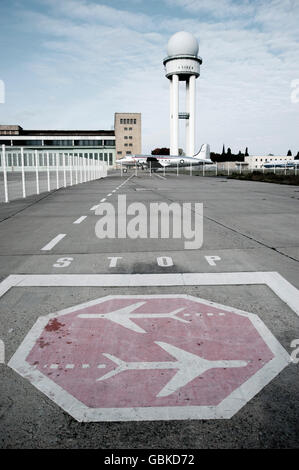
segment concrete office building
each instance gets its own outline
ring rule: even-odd
[[[109,166],[113,166],[115,159],[115,138],[114,131],[94,130],[26,130],[19,126],[11,126],[0,125],[0,145],[5,144],[8,155],[7,167],[18,167],[16,154],[22,146],[26,152],[37,150],[44,153],[48,152],[51,154],[71,153],[80,157],[91,158],[105,162]],[[29,158],[29,166],[31,166]]]
[[[115,130],[27,130],[18,125],[0,125],[0,145],[5,144],[7,153],[7,167],[12,169],[18,167],[20,160],[18,154],[22,146],[29,156],[25,161],[25,166],[33,166],[30,162],[34,160],[30,156],[36,149],[41,154],[50,153],[50,161],[55,161],[51,156],[55,154],[69,154],[89,159],[99,160],[106,163],[110,167],[114,167],[117,156],[117,152],[123,152],[118,154],[118,158],[126,154],[135,153],[141,153],[141,113],[115,113]]]
[[[186,119],[186,156],[193,156],[195,153],[195,119],[196,87],[195,80],[200,76],[200,67],[202,60],[198,55],[198,42],[192,34],[182,31],[175,34],[169,39],[167,49],[168,56],[163,61],[166,76],[169,80],[170,86],[170,155],[178,155],[179,143],[179,119]],[[179,82],[182,81],[186,83],[186,101],[185,112],[179,112]]]
[[[114,128],[115,132],[116,148],[116,160],[128,154],[138,154],[142,153],[141,146],[141,113],[115,113]]]

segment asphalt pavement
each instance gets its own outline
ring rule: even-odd
[[[121,173],[115,170],[105,178],[0,204],[0,295],[0,337],[6,350],[0,369],[0,448],[45,448],[160,449],[271,448],[297,448],[299,431],[299,365],[291,357],[299,343],[299,257],[298,188],[294,186],[233,180],[224,178],[140,172]],[[162,202],[188,208],[175,220],[181,227],[181,237],[154,238],[149,236],[151,205]],[[195,249],[185,249],[188,209],[202,226],[202,245]],[[111,203],[114,213],[107,218],[107,225],[115,223],[115,238],[99,238],[96,233],[102,204]],[[124,220],[124,207],[119,206],[119,196],[133,211],[127,215],[127,223],[138,213],[133,229],[144,234],[143,238],[118,237],[118,227]],[[191,378],[198,358],[209,363],[204,370]],[[96,315],[98,319],[77,320],[79,309],[82,315]],[[201,220],[199,203],[204,204]]]

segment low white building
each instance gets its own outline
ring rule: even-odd
[[[271,164],[275,165],[288,163],[290,161],[294,160],[294,156],[276,155],[269,155],[265,156],[255,155],[251,155],[246,157],[245,156],[244,166],[250,170],[261,169],[263,168],[264,164]]]

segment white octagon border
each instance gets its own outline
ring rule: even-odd
[[[45,376],[32,366],[27,363],[24,359],[50,318],[56,317],[74,311],[73,307],[41,317],[37,321],[29,332],[7,365],[25,378],[29,379],[32,384],[79,422],[159,420],[208,419],[226,419],[230,418],[261,390],[291,362],[290,356],[280,344],[257,315],[191,296],[182,294],[160,295],[137,295],[119,297],[154,297],[158,298],[174,296],[187,298],[239,314],[247,316],[261,335],[274,355],[273,359],[266,364],[253,376],[233,392],[217,406],[157,407],[113,408],[92,409],[87,407]],[[9,275],[0,285],[0,298],[12,287],[57,287],[76,286],[101,287],[144,286],[237,285],[266,285],[299,316],[299,291],[287,281],[278,272],[236,272],[234,273],[199,273],[115,275],[74,275],[70,274],[58,275]],[[77,305],[76,308],[89,305],[100,301],[98,300]],[[104,296],[103,301],[116,296]]]

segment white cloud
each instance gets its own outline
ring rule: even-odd
[[[114,111],[142,111],[144,152],[154,147],[168,145],[168,81],[164,78],[162,62],[169,37],[178,30],[186,30],[194,33],[200,43],[199,54],[203,57],[202,74],[198,80],[197,133],[197,147],[204,141],[209,141],[214,150],[221,150],[223,141],[235,151],[248,146],[250,151],[280,153],[293,146],[296,153],[299,148],[297,137],[299,106],[291,102],[290,81],[299,78],[298,61],[298,32],[297,23],[299,4],[293,0],[284,1],[268,0],[235,2],[231,0],[163,0],[170,7],[166,16],[155,10],[151,15],[138,11],[138,1],[133,12],[85,0],[42,0],[48,8],[47,13],[31,11],[22,12],[25,27],[36,32],[42,47],[42,53],[36,52],[28,63],[33,83],[39,84],[36,91],[37,103],[28,105],[28,111],[33,117],[26,126],[45,127],[111,128]],[[35,112],[39,106],[38,99],[43,101],[43,116]]]

